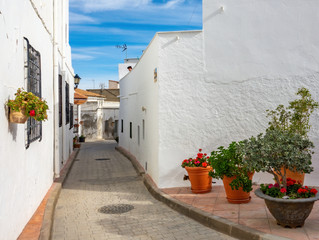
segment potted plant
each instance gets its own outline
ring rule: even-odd
[[[254,173],[253,169],[248,167],[243,161],[242,155],[239,151],[239,147],[240,143],[232,142],[227,149],[222,146],[220,146],[217,151],[213,151],[209,159],[210,164],[214,170],[209,172],[209,175],[214,178],[223,180],[225,190],[227,197],[228,202],[233,203],[248,203],[251,199],[250,195],[250,191],[252,191],[252,178]]]
[[[85,136],[83,135],[82,134],[79,138],[79,142],[85,142]]]
[[[73,139],[73,148],[80,148],[81,144],[78,143],[78,138],[76,135]]]
[[[315,195],[317,190],[311,190],[306,187],[302,188],[302,183],[287,177],[286,169],[294,170],[301,172],[309,173],[314,170],[311,166],[311,157],[313,152],[311,150],[314,146],[312,142],[308,139],[299,134],[293,132],[281,130],[277,128],[272,130],[268,129],[264,135],[262,134],[243,141],[242,150],[245,162],[257,171],[267,172],[273,175],[276,183],[275,184],[261,185],[261,188],[255,191],[256,195],[264,199],[269,210],[279,225],[292,227],[303,226],[305,220],[308,216],[312,208],[314,202],[319,199]]]
[[[43,121],[47,119],[47,114],[48,106],[46,101],[41,99],[32,93],[31,92],[27,92],[22,89],[19,88],[15,94],[15,96],[16,96],[14,100],[8,100],[7,105],[10,109],[10,121],[16,123],[25,123],[29,116],[30,117],[31,117],[38,121]]]
[[[197,154],[196,158],[192,158],[186,159],[182,162],[181,166],[186,169],[188,173],[188,177],[191,183],[191,189],[193,193],[206,193],[211,191],[212,185],[212,179],[208,174],[211,169],[212,169],[207,160],[209,158],[206,153],[202,153],[202,149],[199,149],[199,151]]]
[[[298,89],[296,95],[300,96],[300,98],[290,102],[288,108],[283,105],[279,105],[275,110],[267,110],[267,117],[270,117],[269,130],[278,129],[282,131],[286,131],[296,133],[300,135],[305,138],[308,138],[308,133],[311,127],[309,124],[310,117],[314,110],[318,108],[318,102],[314,101],[308,89],[304,88]],[[305,173],[303,172],[299,172],[292,168],[285,170],[288,177],[295,179],[302,182],[303,185]],[[282,167],[281,172],[285,171]]]

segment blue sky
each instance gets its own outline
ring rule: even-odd
[[[79,88],[83,89],[94,88],[99,88],[101,83],[107,84],[108,80],[118,80],[118,63],[123,63],[126,53],[114,46],[127,44],[127,57],[130,58],[140,57],[156,32],[166,31],[189,30],[195,30],[202,29],[202,0],[70,0],[70,43],[72,50],[72,61],[75,72],[82,78],[80,83]]]

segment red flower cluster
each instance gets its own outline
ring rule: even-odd
[[[199,153],[198,151],[196,158],[193,159],[191,158],[183,160],[182,164],[181,165],[183,168],[188,167],[203,167],[205,168],[210,165],[209,164],[207,161],[209,158],[206,153],[202,153],[202,149],[199,149]]]
[[[35,110],[30,110],[29,114],[31,117],[35,116]]]
[[[290,178],[287,178],[287,188],[281,187],[278,183],[274,184],[265,184],[267,185],[261,184],[261,186],[260,186],[263,193],[272,197],[279,198],[283,198],[281,197],[287,196],[291,199],[302,198],[308,198],[313,197],[317,194],[317,190],[313,188],[311,189],[306,186],[304,187],[303,188],[300,182]],[[282,179],[281,182],[282,184]]]

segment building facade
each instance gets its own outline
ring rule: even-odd
[[[72,126],[73,80],[74,75],[71,62],[71,54],[68,36],[68,1],[50,0],[46,1],[34,0],[5,0],[0,2],[0,40],[1,58],[0,73],[1,77],[0,86],[0,99],[2,107],[0,121],[3,142],[0,147],[0,178],[2,185],[0,192],[0,239],[16,239],[37,208],[53,182],[54,177],[58,176],[72,150]],[[47,101],[49,107],[47,121],[39,122],[29,120],[24,124],[14,124],[9,122],[9,109],[4,107],[7,101],[14,98],[14,94],[19,87],[29,91],[35,92]]]
[[[176,32],[156,34],[141,58],[132,71],[120,80],[121,100],[119,134],[119,144],[134,155],[159,187],[189,186],[188,182],[183,182],[183,176],[186,172],[180,166],[183,159],[195,156],[199,147],[208,154],[222,145],[227,146],[233,141],[239,141],[265,131],[267,127],[266,109],[273,109],[280,104],[286,104],[296,98],[295,94],[301,86],[309,89],[315,100],[319,101],[319,50],[318,46],[319,35],[313,22],[318,22],[319,17],[315,10],[319,4],[315,1],[310,1],[305,5],[303,0],[285,1],[256,0],[252,5],[250,1],[203,0],[203,32]],[[314,173],[306,176],[305,184],[316,185],[319,178],[319,155],[315,152],[313,159]],[[319,126],[319,115],[318,110],[311,118],[312,129],[309,135],[318,150],[319,138],[317,130]],[[267,180],[271,181],[271,176],[267,174],[255,174],[254,181],[261,182]]]

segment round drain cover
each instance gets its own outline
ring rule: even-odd
[[[125,213],[130,211],[135,208],[134,207],[133,205],[125,204],[118,204],[114,205],[110,205],[104,206],[98,209],[98,212],[106,214],[118,214]]]

